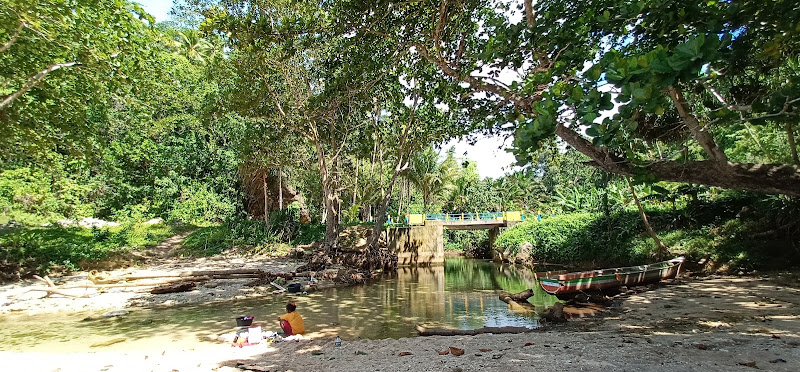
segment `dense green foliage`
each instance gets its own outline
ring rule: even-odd
[[[237,248],[241,253],[256,254],[281,255],[286,254],[289,245],[309,244],[321,240],[324,236],[325,226],[318,224],[298,224],[295,210],[286,212],[274,213],[268,229],[262,221],[241,219],[230,219],[217,226],[203,227],[189,234],[185,240],[180,254],[188,256],[212,256],[220,253],[228,249]]]
[[[713,270],[748,270],[765,268],[790,267],[800,262],[800,252],[795,247],[798,242],[793,221],[798,217],[796,202],[734,194],[720,196],[717,200],[688,204],[676,210],[664,203],[661,208],[649,208],[648,216],[673,255],[685,255],[693,262],[707,262],[707,268]],[[641,219],[635,210],[617,212],[609,216],[598,213],[574,213],[546,217],[541,220],[531,219],[504,232],[497,240],[497,247],[517,253],[523,243],[527,242],[533,245],[532,258],[541,261],[595,266],[635,264],[652,260],[657,248],[642,232]],[[773,210],[785,210],[785,215],[774,215]]]
[[[525,241],[533,245],[532,256],[537,260],[556,263],[570,263],[595,261],[599,264],[626,262],[640,262],[647,258],[647,252],[636,252],[632,243],[640,232],[639,217],[634,213],[619,213],[607,218],[603,214],[575,213],[546,218],[541,221],[531,219],[513,227],[501,235],[496,242],[497,248],[517,250]]]
[[[159,216],[171,226],[201,226],[186,239],[185,255],[211,255],[236,247],[254,253],[272,253],[323,238],[334,249],[341,224],[371,224],[378,233],[387,218],[400,223],[408,213],[449,213],[520,210],[529,220],[501,235],[498,244],[513,250],[526,240],[534,244],[535,258],[563,262],[632,263],[652,258],[653,246],[634,204],[634,191],[653,226],[672,252],[750,266],[777,256],[783,264],[797,259],[798,217],[794,197],[726,192],[737,188],[780,195],[800,195],[796,133],[800,74],[797,4],[791,2],[655,0],[523,1],[374,1],[192,0],[176,2],[172,22],[157,23],[132,1],[0,1],[0,175],[0,259],[5,267],[75,269],[83,263],[154,244],[174,228],[141,227],[140,222]],[[496,179],[481,178],[474,163],[440,145],[458,137],[474,140],[491,133],[514,136],[515,152],[524,168]],[[486,231],[446,231],[446,248],[485,258],[492,256]],[[122,223],[124,227],[90,231],[41,226],[64,218],[97,217]],[[308,213],[311,224],[301,224],[297,209],[285,209],[284,196]]]

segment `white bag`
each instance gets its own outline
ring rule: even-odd
[[[248,330],[248,342],[251,343],[260,343],[263,339],[262,332],[262,328],[259,326],[255,326],[253,327],[249,327]]]

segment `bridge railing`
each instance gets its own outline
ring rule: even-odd
[[[408,224],[413,225],[419,225],[424,224],[426,220],[436,220],[446,222],[458,223],[461,222],[466,223],[482,221],[524,221],[524,214],[519,211],[509,211],[505,212],[485,212],[463,213],[437,214],[409,214],[407,217]]]

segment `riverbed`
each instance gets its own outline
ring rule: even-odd
[[[195,345],[191,347],[177,347],[174,343],[152,339],[147,350],[118,351],[101,348],[95,351],[62,353],[44,348],[28,352],[0,351],[0,359],[7,370],[60,371],[216,371],[220,372],[261,371],[482,371],[658,371],[749,371],[755,368],[771,371],[800,371],[800,281],[795,273],[753,277],[720,277],[686,278],[653,286],[627,296],[619,307],[600,316],[573,319],[565,325],[548,325],[532,333],[503,335],[408,337],[373,340],[361,339],[345,340],[342,347],[335,347],[332,336],[297,342],[285,342],[239,348],[224,344]],[[452,355],[450,347],[464,351],[463,355]]]
[[[169,344],[176,348],[215,346],[220,335],[235,331],[235,318],[244,315],[255,316],[255,325],[277,330],[276,318],[285,312],[286,302],[295,301],[305,321],[309,339],[340,336],[343,340],[400,338],[417,336],[416,325],[461,329],[511,326],[538,328],[538,317],[535,312],[515,312],[497,298],[499,291],[518,292],[531,287],[537,291],[531,301],[540,312],[558,300],[543,292],[536,282],[531,269],[523,266],[497,264],[490,261],[450,257],[443,266],[399,268],[397,272],[362,285],[329,288],[305,294],[272,294],[274,288],[257,289],[241,286],[232,298],[229,290],[219,285],[201,285],[196,290],[176,296],[147,295],[158,298],[171,298],[170,306],[133,307],[127,315],[107,318],[97,316],[105,311],[93,308],[85,311],[39,312],[11,312],[0,317],[4,326],[0,331],[0,348],[13,351],[34,351],[47,350],[64,353],[104,350],[120,351],[149,349],[154,344]],[[127,302],[165,304],[152,298],[150,302],[137,298]],[[114,292],[96,296],[113,296]]]

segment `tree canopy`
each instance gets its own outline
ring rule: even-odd
[[[798,96],[796,77],[798,52],[796,43],[798,4],[791,2],[736,2],[647,1],[631,2],[607,1],[540,1],[504,2],[484,0],[474,1],[368,2],[334,2],[344,31],[368,38],[392,40],[397,47],[437,67],[442,78],[471,90],[471,117],[493,123],[496,129],[513,129],[518,157],[528,163],[544,139],[555,135],[590,158],[590,164],[612,173],[636,177],[640,181],[661,180],[790,195],[800,195],[800,185],[794,137]],[[789,145],[761,146],[759,136],[775,136],[782,132]],[[759,150],[740,157],[741,147],[759,146]],[[517,72],[519,78],[509,81],[501,75]]]

